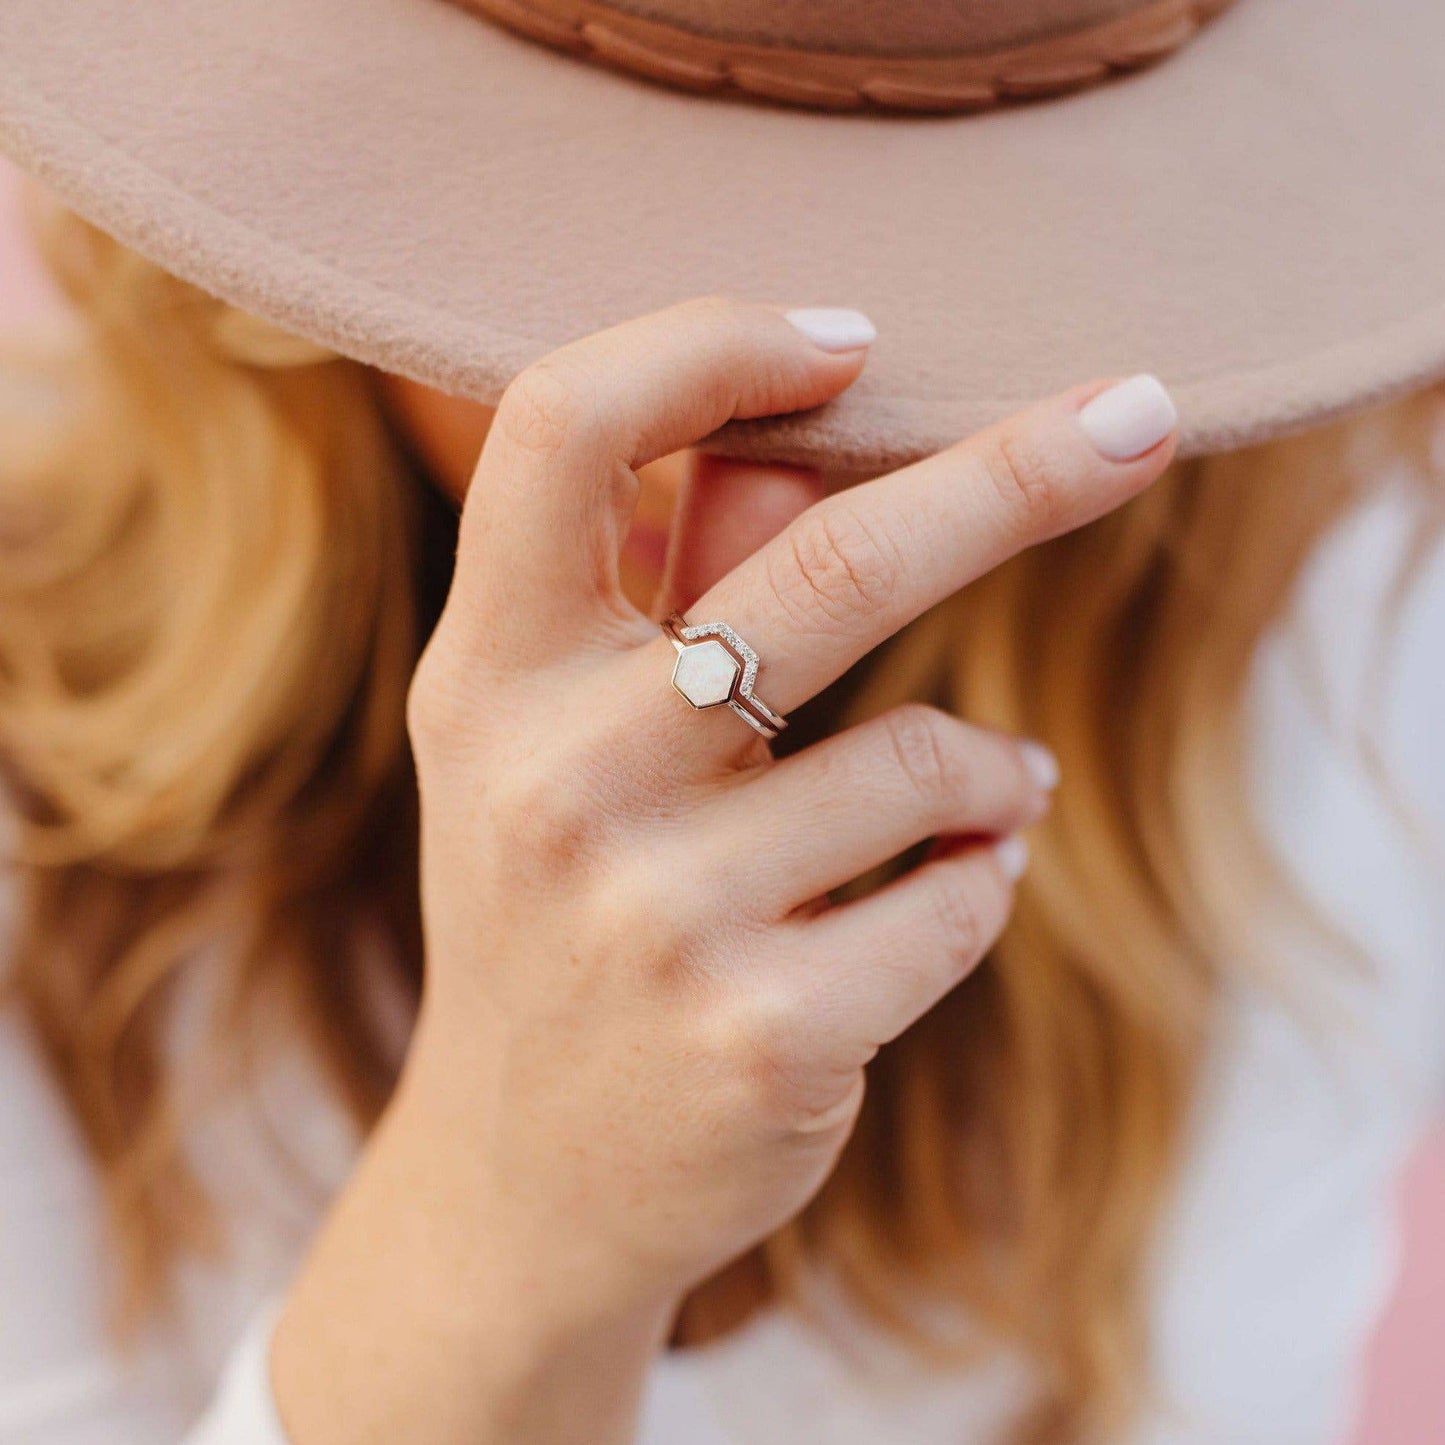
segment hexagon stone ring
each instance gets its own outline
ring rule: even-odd
[[[752,692],[760,663],[759,655],[726,623],[716,622],[690,626],[680,614],[672,614],[661,625],[677,652],[671,680],[674,688],[695,710],[726,705],[764,738],[773,739],[788,723]]]

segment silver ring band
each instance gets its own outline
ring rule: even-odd
[[[702,709],[725,704],[760,735],[771,740],[787,726],[787,720],[762,701],[753,690],[760,664],[759,655],[725,622],[689,625],[680,613],[671,614],[661,625],[677,652],[672,677],[673,688],[694,708]]]

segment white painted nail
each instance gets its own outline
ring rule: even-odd
[[[1010,881],[1016,881],[1022,877],[1028,865],[1029,859],[1029,846],[1022,837],[1014,835],[1005,838],[994,844],[994,852],[1000,867]]]
[[[876,339],[877,331],[870,319],[860,311],[844,308],[801,308],[785,312],[785,319],[823,351],[837,353],[860,349],[869,346]]]
[[[1078,414],[1079,423],[1096,450],[1108,460],[1125,463],[1142,455],[1161,442],[1174,430],[1178,419],[1177,411],[1166,387],[1153,375],[1141,374],[1115,385],[1092,399]]]
[[[1035,785],[1043,791],[1053,791],[1058,785],[1061,775],[1060,766],[1054,753],[1045,745],[1032,739],[1020,740],[1019,747],[1026,769]]]

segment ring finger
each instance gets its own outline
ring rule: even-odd
[[[759,1008],[809,1020],[808,1037],[830,1056],[825,1062],[842,1071],[865,1063],[875,1049],[897,1037],[970,973],[1001,934],[1012,908],[1015,882],[1022,863],[1018,839],[995,845],[980,844],[957,850],[925,863],[868,896],[782,925],[778,953],[769,952],[747,985]]]

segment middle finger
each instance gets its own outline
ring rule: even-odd
[[[1151,377],[1137,377],[1114,386],[1099,382],[1064,393],[928,459],[817,502],[773,540],[711,588],[688,613],[690,623],[722,621],[731,625],[762,657],[755,689],[773,709],[785,713],[807,700],[912,619],[1022,549],[1091,521],[1132,497],[1160,475],[1174,454],[1176,413],[1166,391]],[[734,746],[748,730],[724,708],[709,731],[721,747]],[[671,644],[659,637],[657,650],[642,648],[637,665],[657,669]],[[672,697],[678,720],[689,711],[681,697]]]

